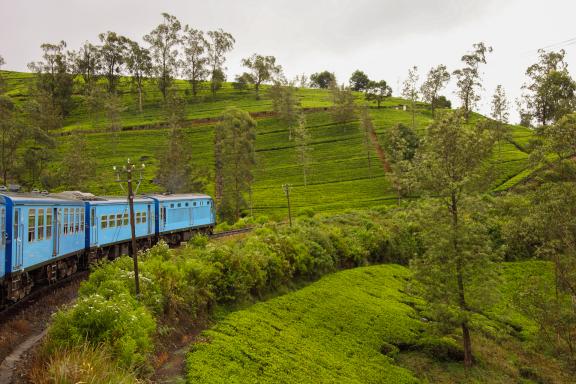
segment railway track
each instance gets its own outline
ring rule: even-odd
[[[221,232],[210,235],[210,238],[214,239],[215,238],[221,238],[231,236],[238,234],[245,233],[252,231],[253,227],[247,227],[245,228],[239,229]]]

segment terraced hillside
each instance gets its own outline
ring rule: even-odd
[[[187,111],[188,122],[183,128],[190,141],[194,164],[210,175],[213,168],[213,132],[216,121],[226,107],[235,106],[248,111],[257,118],[257,166],[253,191],[253,213],[277,217],[285,217],[287,204],[281,186],[284,182],[292,184],[292,202],[296,212],[310,208],[317,211],[326,211],[391,204],[395,202],[395,194],[372,149],[372,165],[369,169],[358,121],[343,125],[334,124],[327,109],[332,105],[330,93],[326,90],[300,89],[298,93],[302,106],[307,109],[307,120],[312,139],[311,166],[308,185],[304,188],[301,170],[297,165],[294,142],[289,140],[288,127],[271,114],[272,104],[264,91],[259,99],[249,90],[236,90],[227,82],[214,99],[206,88],[195,98],[188,94],[189,84],[184,81],[176,81],[177,87],[188,100]],[[138,113],[135,90],[131,88],[130,79],[123,78],[120,86],[123,109],[121,113],[122,131],[115,134],[116,145],[110,144],[113,133],[108,130],[105,112],[89,114],[79,93],[73,96],[76,106],[66,119],[63,127],[53,134],[60,135],[58,153],[52,166],[57,167],[66,160],[66,154],[69,149],[70,133],[85,132],[93,156],[97,163],[97,177],[87,186],[91,192],[103,194],[116,194],[121,192],[114,181],[112,166],[120,164],[129,158],[147,165],[140,192],[160,190],[153,182],[158,155],[166,143],[167,131],[161,124],[164,120],[160,95],[152,83],[147,85],[143,114]],[[529,174],[526,154],[523,148],[532,133],[523,127],[514,127],[512,141],[502,144],[501,163],[496,165],[495,178],[492,187],[496,189],[508,188]],[[380,141],[385,130],[399,123],[411,124],[411,113],[396,107],[404,102],[397,98],[389,98],[379,110],[373,106],[370,110]],[[2,72],[8,83],[8,94],[21,103],[26,102],[31,75],[26,73]],[[416,127],[421,133],[433,119],[425,105],[419,105],[416,116]],[[364,103],[362,95],[357,93],[357,103]],[[213,190],[209,184],[208,194]]]

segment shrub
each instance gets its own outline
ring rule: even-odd
[[[415,348],[415,349],[419,350],[436,360],[443,361],[463,361],[464,355],[462,347],[452,339],[448,337],[434,338],[436,337],[426,337],[419,340]]]

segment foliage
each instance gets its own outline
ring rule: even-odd
[[[532,65],[526,70],[526,75],[530,78],[529,83],[523,85],[524,92],[523,99],[525,108],[524,112],[543,126],[556,122],[564,115],[574,111],[574,98],[576,90],[576,82],[571,78],[567,68],[567,64],[564,59],[565,55],[565,50],[547,52],[541,49],[539,51],[539,62]]]
[[[101,61],[101,65],[104,70],[104,75],[108,83],[108,93],[116,93],[117,84],[119,77],[124,67],[129,47],[129,40],[125,37],[109,30],[108,32],[99,34],[99,38],[102,44],[99,50],[99,56]]]
[[[383,101],[387,98],[391,97],[392,93],[391,87],[387,84],[385,80],[377,81],[370,81],[366,90],[365,96],[366,100],[375,100],[379,109]]]
[[[331,88],[332,97],[334,104],[334,106],[331,111],[332,116],[334,123],[342,124],[352,120],[355,118],[356,107],[354,103],[354,96],[349,88],[345,87],[344,85],[340,86],[334,84]]]
[[[310,86],[325,89],[329,89],[332,85],[336,83],[336,78],[334,74],[326,70],[321,72],[310,74]]]
[[[260,85],[267,82],[275,80],[282,72],[282,67],[276,64],[276,58],[273,56],[264,56],[257,54],[253,54],[252,56],[242,59],[242,65],[251,71],[247,74],[247,78],[254,86],[258,98],[259,94]]]
[[[292,83],[287,83],[279,81],[275,81],[273,85],[268,90],[268,95],[272,101],[272,106],[274,111],[280,120],[288,125],[289,129],[289,140],[292,140],[293,132],[293,128],[292,128],[298,119],[298,112],[300,108],[300,102],[295,94],[297,90]]]
[[[210,31],[207,32],[208,37],[207,50],[207,62],[210,72],[209,74],[210,78],[212,95],[214,96],[217,90],[219,90],[223,81],[225,81],[224,64],[226,59],[225,54],[233,49],[235,41],[234,37],[230,33],[226,32],[221,29]]]
[[[465,113],[466,120],[468,119],[472,110],[473,110],[480,98],[478,94],[478,88],[481,87],[481,78],[479,70],[479,64],[486,64],[486,53],[492,52],[492,46],[487,46],[482,42],[480,42],[473,45],[473,50],[467,54],[463,55],[461,59],[464,65],[464,67],[453,72],[457,79],[457,89],[456,93],[461,101],[461,106]]]
[[[432,114],[434,117],[436,108],[444,108],[441,103],[447,99],[445,98],[442,101],[439,92],[444,88],[450,79],[450,74],[447,70],[446,66],[442,64],[438,65],[438,66],[431,68],[424,83],[421,86],[420,91],[424,100],[431,105]]]
[[[307,187],[307,180],[309,172],[310,154],[312,150],[310,146],[310,135],[307,128],[305,115],[301,114],[299,117],[298,122],[294,131],[294,139],[296,147],[297,163],[301,166],[303,175],[304,186]]]
[[[350,85],[350,88],[354,91],[366,91],[368,88],[370,83],[370,79],[368,77],[363,71],[357,70],[353,72],[351,76],[349,81]]]
[[[419,80],[418,68],[415,66],[410,68],[408,72],[408,76],[403,83],[402,94],[406,99],[410,101],[411,105],[412,123],[412,129],[415,129],[415,111],[416,103],[419,99],[420,95],[417,84]]]
[[[89,147],[85,137],[81,134],[75,134],[67,151],[66,159],[61,170],[61,178],[65,185],[74,190],[80,190],[84,188],[89,180],[95,176],[95,162],[91,154],[91,149]]]
[[[203,31],[192,28],[190,26],[186,25],[184,29],[183,42],[183,47],[185,59],[182,65],[191,85],[193,96],[197,96],[199,83],[205,79],[208,74],[208,70],[207,66],[208,62],[208,58],[206,55],[207,47],[208,43],[204,36]]]

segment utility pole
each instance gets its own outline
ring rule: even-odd
[[[138,252],[136,240],[134,210],[134,196],[140,186],[142,179],[142,170],[146,167],[142,163],[140,170],[140,176],[136,188],[136,192],[134,192],[132,183],[133,181],[133,172],[136,167],[130,161],[128,158],[127,163],[128,164],[123,166],[121,170],[114,166],[113,169],[116,173],[117,179],[116,181],[119,182],[122,189],[124,192],[123,182],[127,183],[127,189],[129,208],[129,213],[131,232],[131,247],[134,266],[135,284],[135,289],[136,297],[139,298],[140,294],[138,261],[137,254]],[[121,172],[125,174],[126,178],[125,180],[120,178],[120,174]]]
[[[290,194],[291,184],[283,184],[282,186],[285,194],[287,198],[288,208],[289,220],[289,224],[291,228],[292,226],[291,205],[290,200]]]

